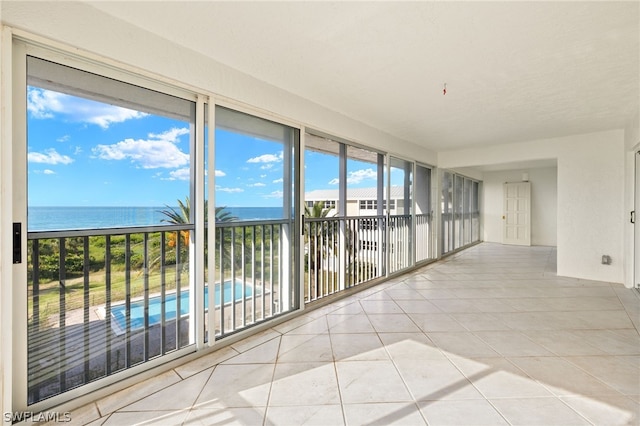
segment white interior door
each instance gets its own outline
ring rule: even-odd
[[[640,214],[640,151],[638,151],[635,156],[635,204],[634,208],[635,212],[634,237],[634,251],[635,255],[634,270],[634,285],[636,288],[640,288],[640,227],[638,214]]]
[[[504,183],[504,190],[503,239],[503,244],[524,245],[531,245],[530,197],[531,191],[530,182],[519,182],[515,183]]]

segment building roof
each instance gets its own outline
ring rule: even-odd
[[[318,190],[310,191],[305,193],[305,200],[310,201],[323,201],[338,200],[339,196],[339,189],[324,189],[322,190]],[[373,187],[369,188],[347,188],[347,199],[352,200],[377,200],[377,188]],[[398,186],[391,186],[391,199],[400,199],[404,198],[404,187]]]

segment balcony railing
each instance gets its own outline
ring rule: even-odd
[[[305,274],[305,302],[312,302],[345,289],[385,275],[388,268],[390,274],[404,269],[413,265],[411,215],[393,215],[388,217],[384,216],[363,216],[355,217],[305,218],[305,257],[304,262]],[[419,241],[427,242],[430,223],[430,215],[417,215],[417,224],[418,238],[424,238]],[[430,254],[426,248],[424,253],[420,251],[421,260],[427,259]]]
[[[305,296],[305,302],[314,301],[348,288],[384,275],[384,268],[385,226],[386,220],[384,216],[361,216],[341,218],[305,218],[304,233],[305,256],[304,260],[305,280],[304,286]]]
[[[428,214],[418,214],[414,215],[416,224],[415,226],[416,242],[414,245],[416,252],[416,261],[418,262],[434,258],[436,257],[433,251],[432,236],[432,215],[427,213]]]
[[[290,284],[292,275],[291,248],[286,246],[289,237],[290,222],[286,220],[270,220],[268,221],[233,222],[223,222],[216,224],[216,283],[225,283],[221,288],[224,294],[220,299],[225,303],[216,304],[217,311],[215,316],[216,336],[220,337],[266,320],[294,308],[293,288]]]
[[[195,309],[195,299],[202,296],[207,313],[212,299],[214,306],[214,335],[217,339],[292,309],[296,298],[291,285],[291,260],[282,261],[293,252],[286,247],[290,224],[284,220],[254,222],[226,222],[216,224],[215,286],[205,283],[204,293],[191,298],[190,238],[194,225],[173,225],[153,227],[41,232],[28,233],[28,380],[30,404],[189,346],[194,343],[194,325],[191,319]]]
[[[389,273],[393,273],[404,269],[412,265],[412,256],[413,238],[411,230],[411,225],[412,215],[392,215],[389,219]]]
[[[28,380],[30,404],[195,344],[193,316],[196,298],[203,298],[206,316],[213,302],[213,333],[204,334],[218,339],[297,308],[298,288],[293,285],[295,250],[293,243],[291,222],[287,220],[262,221],[218,222],[215,228],[215,264],[210,266],[215,285],[204,283],[204,294],[190,295],[195,286],[190,263],[193,225],[172,225],[149,227],[67,231],[33,232],[28,234]],[[401,269],[411,266],[411,216],[405,215],[334,218],[307,218],[304,224],[304,283],[302,288],[305,302],[311,302]],[[420,238],[430,219],[417,218],[416,227]],[[205,247],[204,258],[208,258],[210,247]]]
[[[193,225],[172,225],[149,228],[129,228],[71,231],[37,232],[28,234],[28,369],[29,403],[33,403],[174,351],[189,345],[189,320],[191,312],[188,305],[189,273],[188,269],[189,247],[183,237],[193,229]]]

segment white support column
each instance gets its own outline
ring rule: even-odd
[[[347,158],[346,145],[341,142],[339,150],[339,188],[338,211],[338,215],[344,219],[340,220],[339,241],[339,268],[339,291],[343,291],[346,287],[347,257],[347,245],[349,242],[346,236],[346,222],[344,218],[347,214]]]
[[[385,215],[385,183],[384,179],[385,171],[385,154],[377,153],[377,206],[376,213],[378,217],[382,217]],[[382,238],[376,238],[377,242],[377,268],[379,268],[376,275],[381,276],[386,275],[388,267],[388,263],[386,260],[386,250],[383,249],[383,245],[388,241],[385,235],[382,235]],[[388,221],[383,219],[382,224],[379,219],[377,220],[375,231],[379,236],[381,232],[385,234],[388,227]],[[390,200],[386,200],[386,204],[390,203]]]
[[[416,162],[408,162],[409,166],[406,170],[411,170],[411,174],[409,181],[410,188],[404,190],[408,192],[410,199],[410,232],[408,248],[409,252],[409,265],[404,265],[405,267],[410,266],[414,266],[416,262],[417,241],[416,240],[416,215],[415,202],[416,194],[415,196],[416,168]]]
[[[191,338],[195,337],[196,349],[204,348],[204,286],[205,282],[204,271],[204,232],[205,228],[204,213],[204,179],[205,175],[204,162],[204,96],[198,94],[196,105],[195,130],[195,138],[191,148],[193,152],[191,166],[193,181],[191,191],[193,195],[191,204],[190,219],[195,225],[195,231],[191,233],[190,244],[190,259],[191,269],[189,290],[190,292],[189,307],[191,315],[190,334],[190,342],[194,342]]]
[[[300,129],[300,141],[299,148],[300,152],[299,157],[299,169],[295,171],[299,176],[299,186],[298,190],[299,198],[299,209],[298,211],[301,216],[305,211],[305,173],[304,175],[305,166],[306,132],[305,126]],[[304,221],[300,221],[300,243],[298,248],[300,261],[298,265],[296,265],[298,269],[299,304],[299,310],[305,310],[305,297],[304,293],[306,288],[305,281],[304,262],[305,260]]]
[[[216,241],[215,186],[215,99],[209,96],[207,118],[208,126],[207,130],[208,134],[208,166],[207,181],[208,189],[207,193],[208,205],[207,219],[208,229],[208,251],[207,256],[208,272],[207,277],[209,289],[208,294],[208,300],[207,325],[208,335],[207,346],[213,346],[215,342],[215,284],[216,276],[215,271],[216,259],[215,255]]]
[[[291,307],[292,271],[291,267],[293,235],[292,225],[295,221],[291,217],[292,195],[293,177],[291,172],[293,160],[292,162],[294,137],[292,129],[288,141],[284,141],[283,170],[283,208],[284,216],[289,218],[288,224],[283,226],[280,237],[281,239],[280,244],[282,248],[281,256],[279,260],[280,264],[280,293],[279,297],[280,303],[280,312],[284,312],[289,311]]]

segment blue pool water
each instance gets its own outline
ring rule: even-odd
[[[133,332],[144,328],[144,300],[138,300],[131,303],[130,316],[130,327]],[[162,302],[160,296],[149,297],[148,309],[149,325],[151,326],[161,323],[162,319]],[[119,304],[111,307],[112,321],[116,322],[116,333],[120,334],[124,332],[126,328],[126,304]],[[176,302],[176,293],[165,295],[165,321],[169,321],[176,318],[177,303]],[[242,301],[244,297],[249,298],[253,295],[253,287],[247,283],[243,297],[243,285],[242,281],[236,281],[235,286],[235,298],[236,302]],[[182,290],[180,296],[180,315],[183,316],[189,314],[189,290]],[[231,285],[231,281],[224,282],[223,297],[225,305],[230,303],[232,295]],[[220,307],[220,284],[215,284],[214,302],[216,307]],[[204,301],[205,303],[205,310],[208,309],[208,293],[209,287],[205,287]],[[256,296],[260,296],[260,289],[257,287]]]

